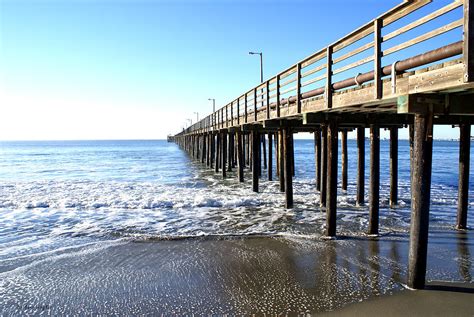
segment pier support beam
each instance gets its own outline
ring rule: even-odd
[[[371,144],[370,161],[370,165],[369,210],[369,227],[368,234],[378,234],[379,222],[379,198],[380,176],[380,128],[376,125],[371,125],[370,130],[370,140]]]
[[[329,122],[327,129],[327,178],[326,219],[326,235],[333,238],[336,234],[336,225],[337,203],[337,190],[338,168],[338,132],[337,123],[334,119]]]
[[[293,154],[292,150],[293,144],[292,132],[288,126],[283,129],[284,149],[284,163],[285,197],[285,207],[288,209],[293,208],[293,191],[292,180],[293,176],[292,165],[292,154]]]
[[[284,150],[284,144],[283,129],[280,129],[278,133],[278,147],[279,151],[278,155],[279,167],[279,175],[280,191],[283,192],[285,191],[285,167],[284,163],[285,159]]]
[[[225,131],[221,133],[222,143],[221,148],[222,166],[222,177],[225,178],[226,178],[227,174],[226,175],[227,171],[226,165],[227,161],[227,134]]]
[[[365,127],[358,127],[357,130],[357,136],[358,158],[357,184],[356,205],[360,206],[364,205],[365,187]]]
[[[217,133],[216,136],[215,156],[215,172],[217,173],[219,172],[219,168],[220,150],[221,146],[220,137],[220,133]]]
[[[320,207],[324,208],[325,206],[326,208],[326,202],[327,180],[327,149],[328,145],[327,138],[327,127],[326,125],[322,125],[322,136],[321,159],[321,167],[320,165],[321,170],[320,201]]]
[[[395,207],[398,203],[398,127],[391,127],[390,130],[390,206],[391,208]]]
[[[276,169],[276,175],[278,178],[280,174],[280,170],[279,166],[280,162],[279,157],[279,134],[277,131],[274,135],[275,151]]]
[[[456,228],[462,230],[467,228],[468,195],[469,185],[470,156],[470,142],[471,128],[470,124],[460,124],[460,136],[459,159],[459,175],[458,198],[457,219],[457,223]]]
[[[252,131],[251,133],[252,145],[252,187],[254,192],[258,192],[259,190],[259,166],[257,165],[261,164],[259,160],[260,141],[260,137],[258,131]]]
[[[215,158],[216,154],[215,147],[215,138],[213,133],[210,133],[209,138],[210,136],[210,147],[211,145],[210,152],[210,168],[212,169],[214,166]]]
[[[273,175],[272,176],[273,160],[273,154],[272,150],[273,140],[273,135],[274,134],[270,133],[268,135],[268,165],[267,169],[268,179],[270,181],[272,181]]]
[[[207,154],[206,149],[206,143],[207,139],[205,134],[203,134],[201,135],[202,141],[202,145],[201,158],[201,162],[203,165],[206,161]]]
[[[266,135],[264,132],[262,135],[262,141],[263,157],[263,163],[264,169],[267,169],[267,165],[266,148]]]
[[[316,187],[317,191],[320,191],[321,187],[321,136],[321,132],[319,128],[314,131],[314,137],[315,155],[315,159]]]
[[[230,172],[232,171],[233,160],[234,154],[234,134],[232,133],[228,133],[228,164],[227,171]]]
[[[433,114],[416,114],[414,121],[414,138],[412,164],[412,182],[410,240],[408,268],[408,286],[415,289],[424,289],[425,283],[429,221],[430,195],[432,163],[433,119]]]
[[[341,157],[342,165],[341,163],[342,173],[342,190],[347,191],[348,179],[348,165],[347,144],[347,129],[346,131],[345,129],[341,131]]]
[[[238,172],[238,176],[239,182],[244,182],[244,155],[243,151],[244,147],[243,140],[242,132],[238,131],[240,132],[237,132],[237,156]]]

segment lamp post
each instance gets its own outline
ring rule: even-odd
[[[213,112],[212,116],[213,120],[212,121],[214,126],[215,122],[215,113],[214,115],[215,111],[215,98],[208,98],[209,101],[211,101],[212,99],[213,103]]]
[[[263,82],[263,53],[261,52],[250,52],[247,54],[252,55],[259,55],[260,57],[260,78],[262,84]]]
[[[199,113],[198,112],[194,112],[192,113],[196,114],[196,122],[200,121],[199,120]]]

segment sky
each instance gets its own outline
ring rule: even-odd
[[[247,55],[249,51],[263,51],[265,79],[272,76],[305,57],[329,44],[398,4],[402,0],[295,0],[291,1],[169,0],[0,0],[0,140],[139,139],[160,139],[180,131],[189,119],[196,120],[197,112],[201,118],[212,111],[212,103],[207,98],[215,98],[217,107],[223,106],[260,82],[259,57]],[[436,136],[446,138],[458,138],[458,131],[444,127]]]

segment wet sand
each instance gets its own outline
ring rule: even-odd
[[[427,280],[432,281],[447,281],[451,283],[429,282],[434,288],[424,291],[409,291],[404,287],[408,254],[408,237],[406,233],[392,233],[376,238],[364,237],[340,237],[336,240],[324,240],[320,238],[291,237],[201,238],[183,240],[139,241],[122,240],[98,243],[52,253],[0,262],[0,315],[34,314],[113,314],[122,315],[185,314],[207,315],[212,314],[313,314],[326,313],[330,316],[376,315],[397,316],[423,315],[470,316],[474,313],[473,273],[474,236],[473,232],[459,233],[452,230],[431,230],[430,237]]]

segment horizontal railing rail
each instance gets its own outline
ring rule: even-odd
[[[410,0],[402,3],[335,42],[303,59],[254,87],[198,122],[185,129],[177,135],[192,133],[197,131],[221,129],[264,120],[280,118],[283,110],[294,103],[296,107],[294,114],[302,114],[302,100],[321,96],[324,100],[324,110],[331,109],[334,93],[355,86],[359,86],[369,82],[373,82],[373,100],[380,100],[385,97],[382,87],[382,78],[448,58],[468,54],[466,35],[471,31],[467,29],[472,23],[469,19],[471,15],[469,5],[472,0],[437,1],[434,0]],[[451,44],[441,37],[448,33]],[[429,45],[425,45],[429,41],[433,42]],[[465,65],[466,69],[472,65]]]

